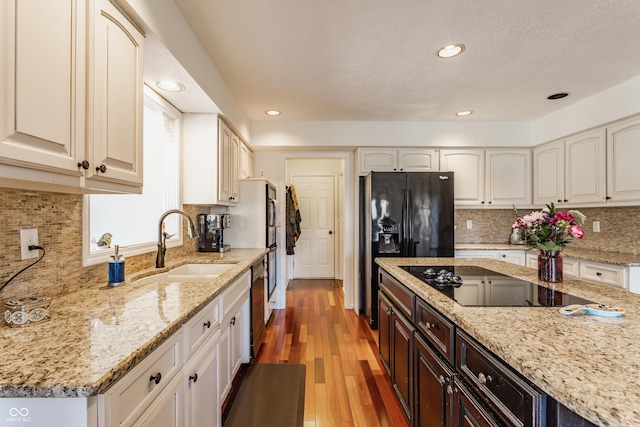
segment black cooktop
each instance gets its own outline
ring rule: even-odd
[[[464,306],[495,307],[548,307],[563,306],[571,304],[589,304],[593,302],[530,282],[515,278],[476,266],[400,266],[405,270],[422,281]]]

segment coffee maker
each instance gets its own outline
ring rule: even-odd
[[[229,244],[224,244],[224,229],[229,228],[231,223],[229,214],[219,213],[215,213],[213,214],[199,214],[198,218],[199,233],[198,252],[227,252],[231,249]]]

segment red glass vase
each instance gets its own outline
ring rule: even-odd
[[[558,283],[563,281],[563,267],[562,258],[559,250],[548,251],[540,250],[538,257],[538,279],[542,281],[554,283]]]

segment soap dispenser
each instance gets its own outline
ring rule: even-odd
[[[119,254],[119,245],[115,245],[115,254],[110,256],[110,260],[108,266],[108,285],[114,287],[123,284],[125,281],[125,265],[124,256]]]

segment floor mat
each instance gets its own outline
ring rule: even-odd
[[[302,364],[253,364],[248,367],[223,425],[227,427],[249,427],[253,426],[268,427],[297,427],[303,425],[304,415],[305,373],[306,367]]]

